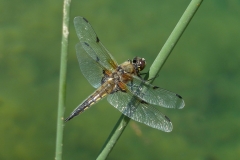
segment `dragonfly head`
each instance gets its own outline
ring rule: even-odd
[[[146,62],[144,58],[136,57],[132,60],[132,62],[136,69],[137,67],[138,71],[142,71],[145,67],[146,66]]]

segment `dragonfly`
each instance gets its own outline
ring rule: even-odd
[[[84,76],[96,90],[86,99],[79,105],[76,108],[65,121],[66,122],[78,115],[100,100],[106,97],[108,102],[126,116],[136,121],[147,125],[153,128],[167,132],[171,132],[173,128],[172,123],[168,117],[159,111],[158,106],[169,108],[173,108],[182,109],[185,105],[184,101],[180,95],[158,87],[151,84],[142,78],[140,72],[146,67],[146,61],[144,58],[136,57],[131,60],[128,60],[119,65],[107,49],[104,47],[99,38],[86,18],[78,16],[74,18],[74,24],[77,35],[80,41],[76,46],[76,52],[81,71]]]

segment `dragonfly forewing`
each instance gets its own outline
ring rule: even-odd
[[[115,61],[113,57],[110,53],[103,45],[100,41],[94,30],[90,24],[85,18],[81,17],[75,17],[74,19],[74,23],[77,34],[78,37],[81,43],[83,43],[83,46],[87,53],[96,61],[109,70],[114,70],[118,65],[116,61]]]

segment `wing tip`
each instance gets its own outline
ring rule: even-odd
[[[87,19],[83,17],[81,17],[85,22],[89,23]]]
[[[175,95],[180,98],[181,100],[182,98],[183,97],[178,94]]]
[[[181,96],[178,94],[175,95],[180,99],[178,100],[182,101],[178,103],[180,103],[179,107],[176,108],[180,109],[184,108],[185,104],[184,100],[183,100],[182,96]]]

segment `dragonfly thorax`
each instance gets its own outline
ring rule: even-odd
[[[133,64],[132,65],[131,61],[127,61],[123,63],[118,67],[117,71],[122,74],[127,73],[131,74],[134,73],[135,73],[135,68]]]
[[[141,71],[145,68],[146,62],[144,58],[136,57],[132,60],[129,60],[125,62],[118,67],[118,71],[131,74],[138,75],[140,71]]]

